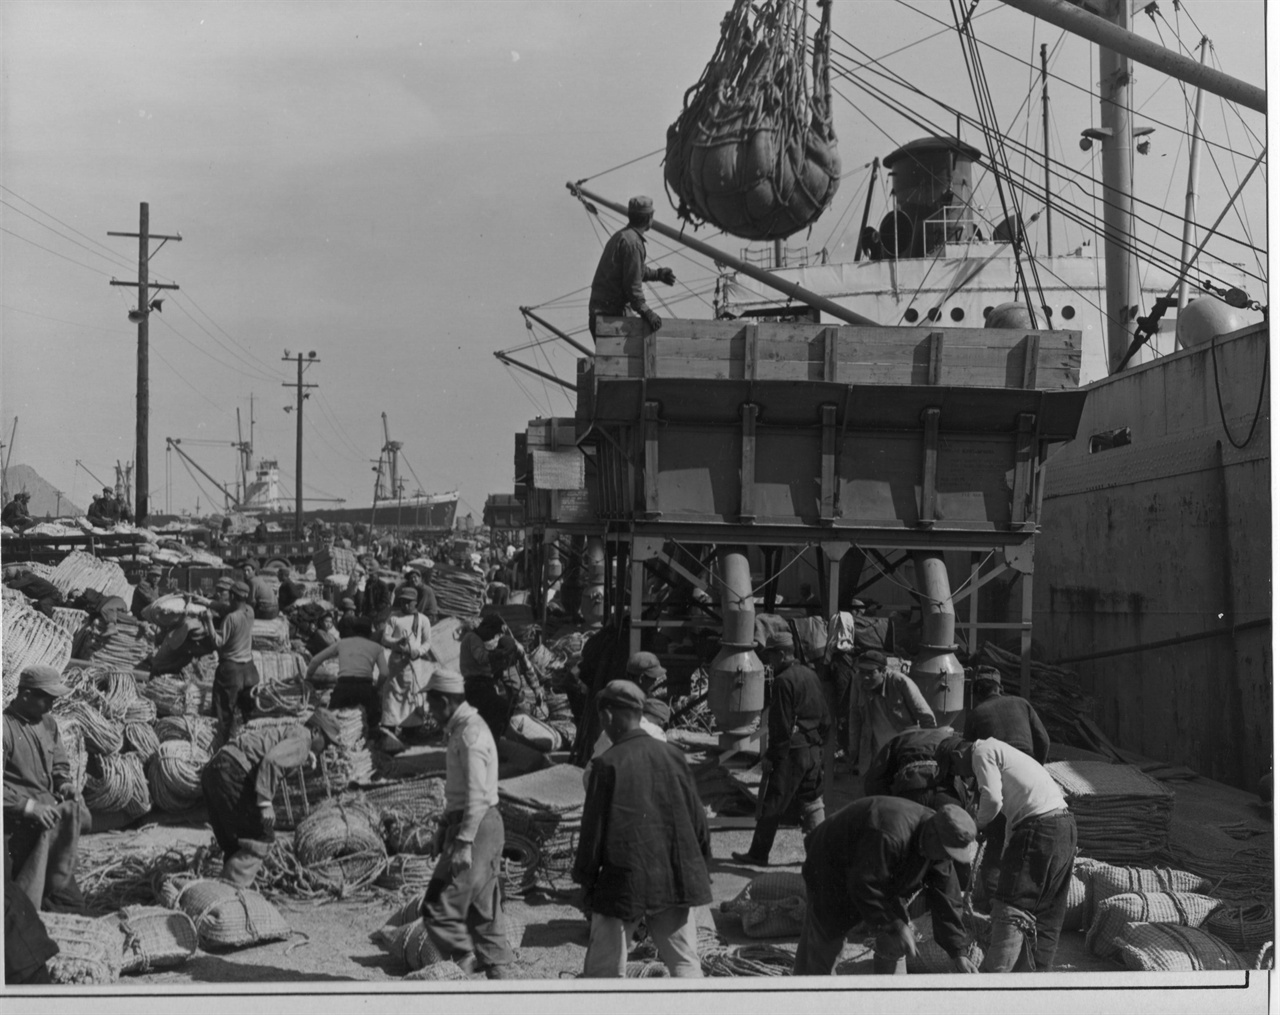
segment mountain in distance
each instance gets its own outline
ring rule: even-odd
[[[78,517],[85,514],[85,510],[72,502],[55,487],[44,479],[30,466],[18,464],[10,466],[5,474],[6,491],[10,497],[25,490],[31,495],[28,507],[33,518],[40,519],[59,517]]]

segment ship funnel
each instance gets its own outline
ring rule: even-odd
[[[964,671],[955,654],[955,615],[945,562],[939,554],[923,552],[913,554],[918,589],[921,593],[923,616],[920,651],[912,663],[910,674],[934,712],[939,726],[950,724],[963,710]]]
[[[750,570],[745,547],[734,546],[719,549],[719,563],[723,586],[722,603],[723,631],[721,648],[708,669],[708,702],[722,735],[743,736],[764,707],[764,668],[754,651],[755,619]]]
[[[887,156],[882,162],[891,177],[895,209],[881,224],[882,257],[917,258],[927,256],[945,243],[963,243],[976,238],[976,225],[973,213],[972,166],[982,155],[978,149],[952,137],[927,137],[909,143]]]

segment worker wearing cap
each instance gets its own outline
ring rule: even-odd
[[[403,586],[396,597],[395,606],[382,628],[380,642],[389,652],[390,676],[383,685],[383,724],[389,743],[394,743],[398,731],[417,728],[424,722],[422,708],[431,668],[427,658],[431,651],[430,635],[431,626],[427,618],[418,612],[416,591],[411,586]]]
[[[514,956],[507,938],[501,899],[500,869],[505,836],[504,822],[498,808],[498,754],[494,739],[477,710],[466,702],[462,675],[454,671],[438,669],[427,684],[427,705],[433,718],[443,727],[446,737],[445,809],[437,837],[438,862],[420,906],[424,925],[431,942],[445,959],[453,961],[466,971],[482,970],[489,979],[513,978]]]
[[[407,587],[413,589],[417,595],[417,605],[419,612],[425,616],[430,623],[434,625],[439,617],[439,607],[438,600],[434,592],[427,583],[422,573],[417,566],[410,566],[404,567],[402,583],[394,590],[397,597],[401,590]]]
[[[109,528],[115,525],[119,518],[119,508],[112,487],[104,487],[101,495],[93,499],[86,516],[91,525],[100,528]]]
[[[356,610],[355,599],[348,597],[343,597],[340,601],[339,606],[341,613],[337,620],[336,625],[339,638],[350,637],[355,631],[358,616]]]
[[[802,874],[806,888],[806,914],[793,969],[794,975],[831,975],[849,932],[861,923],[875,936],[873,971],[878,974],[905,974],[907,957],[916,955],[916,940],[907,909],[908,900],[922,888],[932,917],[934,939],[952,959],[956,972],[977,973],[973,943],[962,924],[960,892],[952,862],[971,863],[975,850],[975,823],[963,809],[948,805],[936,811],[911,801],[895,797],[874,796],[861,799],[839,810],[809,836]]]
[[[252,658],[253,611],[248,602],[251,590],[245,582],[233,581],[229,590],[230,609],[216,629],[212,614],[205,614],[204,621],[206,634],[218,653],[219,660],[215,673],[212,697],[213,713],[223,740],[230,740],[243,722],[251,716],[254,705],[251,689],[259,683],[259,676]]]
[[[954,769],[954,749],[962,740],[950,726],[927,728],[911,727],[893,736],[876,754],[871,762],[864,780],[864,792],[866,796],[889,795],[898,796],[935,808],[945,803],[967,806],[970,796],[965,782]]]
[[[235,740],[221,748],[201,773],[203,795],[213,833],[223,853],[222,878],[244,888],[251,886],[275,838],[276,815],[274,802],[277,790],[286,775],[318,757],[328,746],[341,744],[338,719],[327,709],[316,709],[304,724],[290,724],[244,729]]]
[[[498,651],[506,625],[498,614],[488,614],[480,618],[475,627],[463,634],[460,640],[459,668],[464,680],[467,701],[476,709],[488,726],[496,743],[505,733],[516,703],[520,689],[519,685],[512,686],[505,679],[506,671],[495,672],[494,654]]]
[[[984,853],[982,877],[985,884],[987,866],[998,863],[998,877],[992,899],[992,939],[982,966],[983,972],[1051,971],[1066,910],[1077,839],[1077,825],[1053,776],[1030,756],[996,739],[986,739],[975,742],[962,741],[955,749],[957,772],[975,780],[979,796],[976,819],[979,831],[988,828],[997,815],[1004,814],[1007,829],[1003,851],[992,857]]]
[[[707,863],[712,854],[706,817],[692,773],[681,751],[648,735],[639,728],[645,700],[643,691],[629,680],[610,680],[596,698],[602,724],[614,745],[595,761],[588,785],[572,878],[585,887],[585,901],[592,918],[583,976],[590,978],[624,978],[628,948],[637,925],[643,920],[671,977],[696,978],[703,976],[698,954],[696,909],[713,901]]]
[[[135,587],[132,597],[130,609],[131,614],[139,620],[143,619],[143,611],[160,597],[160,586],[163,574],[162,568],[157,565],[151,565],[147,569],[144,579]]]
[[[263,575],[259,575],[251,562],[245,562],[242,567],[243,580],[250,588],[249,602],[253,610],[255,620],[272,620],[279,616],[280,608],[277,588]]]
[[[1034,707],[1023,697],[1003,695],[1000,671],[992,666],[979,666],[975,672],[972,695],[972,706],[967,715],[963,735],[966,740],[996,739],[1016,748],[1044,765],[1048,758],[1050,738]]]
[[[781,820],[795,800],[800,806],[803,833],[811,833],[824,819],[823,746],[831,730],[831,716],[816,672],[796,660],[794,639],[788,631],[770,633],[761,654],[763,662],[775,671],[766,715],[768,736],[762,763],[762,775],[755,829],[749,850],[732,854],[735,861],[765,867]]]
[[[868,650],[859,656],[856,663],[857,681],[854,689],[850,723],[849,743],[855,772],[862,759],[863,732],[869,734],[870,745],[866,755],[869,760],[895,735],[910,726],[936,727],[936,718],[915,682],[898,670],[889,668],[885,653],[875,650]]]
[[[304,676],[310,681],[323,663],[330,659],[337,659],[337,679],[330,696],[329,705],[332,709],[364,707],[370,731],[380,731],[382,724],[382,689],[391,672],[387,649],[373,638],[372,623],[366,618],[360,618],[355,621],[352,635],[338,640],[312,657]]]
[[[29,512],[29,504],[30,494],[26,491],[21,491],[15,495],[0,513],[0,523],[10,527],[19,533],[35,524]]]
[[[56,699],[71,692],[58,671],[49,665],[33,664],[21,670],[16,695],[3,714],[3,807],[6,844],[14,880],[36,909],[80,910],[85,902],[74,877],[79,837],[88,813],[71,780],[71,767],[51,711]]]
[[[645,234],[652,225],[654,206],[651,198],[637,195],[628,202],[628,225],[612,235],[604,246],[592,283],[589,304],[589,324],[592,335],[596,336],[596,321],[599,316],[622,316],[629,307],[643,319],[650,330],[656,331],[662,326],[661,318],[647,306],[643,288],[643,282],[660,281],[669,286],[675,283],[674,271],[669,267],[655,268],[645,264],[647,254]]]
[[[652,696],[653,689],[665,679],[665,670],[654,653],[641,651],[632,655],[628,661],[627,672],[633,683],[642,690],[643,704],[639,727],[644,732],[655,739],[666,742],[666,726],[670,720],[670,708],[659,699]],[[592,755],[583,771],[583,786],[588,786],[593,763],[614,744],[608,731],[602,729],[593,746]]]

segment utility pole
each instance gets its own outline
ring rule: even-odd
[[[1045,201],[1045,220],[1047,251],[1047,257],[1053,257],[1051,218],[1051,204],[1052,200],[1051,187],[1049,141],[1049,103],[1047,61],[1047,44],[1042,43],[1040,49],[1040,58],[1042,77],[1042,108],[1044,139]]]
[[[305,361],[301,351],[293,358],[286,349],[283,361],[288,362],[292,359],[296,359],[297,369],[297,378],[295,384],[283,383],[284,387],[296,386],[297,392],[296,412],[297,420],[296,452],[295,531],[300,538],[303,530],[303,401],[310,396],[303,389],[319,387],[315,384],[303,384],[304,367],[319,362],[314,351],[307,353]],[[294,407],[286,407],[286,411],[291,411]]]
[[[177,284],[149,283],[150,240],[155,239],[162,241],[156,252],[169,240],[181,241],[181,235],[149,234],[149,204],[143,201],[140,205],[140,223],[138,233],[108,232],[109,236],[137,237],[139,242],[138,278],[134,283],[111,279],[111,286],[136,286],[138,307],[129,313],[129,319],[136,323],[138,329],[137,354],[136,436],[135,457],[136,471],[135,522],[141,525],[148,513],[149,468],[148,463],[149,400],[149,343],[148,320],[152,308],[160,313],[162,300],[151,300],[151,289],[179,289]]]

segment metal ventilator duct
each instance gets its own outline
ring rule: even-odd
[[[764,706],[764,667],[754,652],[755,618],[750,569],[745,547],[725,547],[718,550],[719,564],[723,584],[722,601],[723,631],[721,648],[709,668],[708,703],[722,735],[739,736],[745,734]]]
[[[955,615],[946,566],[940,554],[917,552],[913,554],[918,588],[922,597],[923,616],[920,649],[911,666],[910,677],[915,681],[934,713],[940,726],[950,724],[964,709],[964,671],[955,654]]]
[[[591,631],[599,630],[603,623],[604,612],[606,565],[603,539],[592,537],[587,540],[584,556],[585,585],[582,602],[582,614],[585,627]]]

